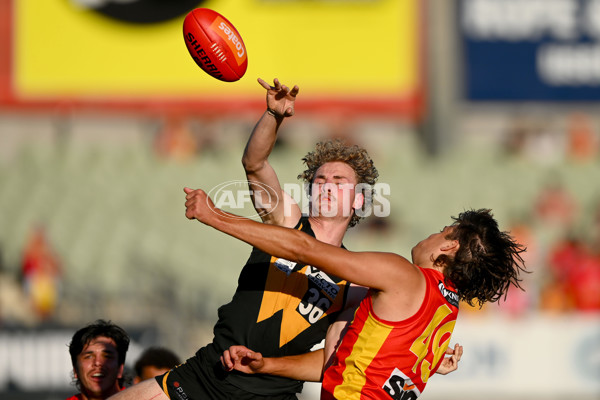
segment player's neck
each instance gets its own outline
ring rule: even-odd
[[[311,226],[316,238],[320,241],[326,243],[336,246],[341,246],[345,234],[348,227],[348,220],[342,220],[331,218],[317,218],[311,216],[309,219]]]
[[[85,391],[81,393],[81,396],[82,400],[102,400],[107,397],[101,396],[97,396],[93,394],[89,393],[86,394]]]
[[[421,266],[421,264],[413,264],[425,269],[431,269],[436,270],[442,273],[443,274],[445,266],[445,265],[436,264],[433,262],[423,262]]]
[[[118,393],[121,389],[118,385],[116,385],[107,393],[98,394],[90,393],[88,391],[84,390],[80,393],[82,400],[102,400],[106,399],[111,396]]]

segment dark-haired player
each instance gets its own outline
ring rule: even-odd
[[[165,373],[180,364],[181,362],[178,356],[172,350],[162,347],[149,347],[143,351],[143,352],[136,361],[134,365],[135,375],[133,381],[134,385],[143,381]]]
[[[123,389],[122,381],[125,359],[130,340],[128,334],[120,327],[108,321],[99,320],[78,330],[74,335],[69,345],[69,349],[76,385],[80,392],[66,400],[103,400]]]
[[[231,370],[291,377],[296,379],[319,381],[324,372],[321,399],[377,398],[414,399],[422,393],[431,375],[436,372],[444,358],[456,320],[460,299],[471,305],[500,300],[511,284],[519,287],[519,274],[524,268],[521,254],[524,250],[509,234],[500,230],[490,211],[486,209],[463,212],[448,226],[419,242],[411,251],[412,262],[397,254],[380,252],[354,252],[324,243],[298,231],[259,223],[232,215],[216,208],[203,190],[186,191],[186,218],[194,219],[248,243],[270,254],[300,263],[316,266],[326,272],[371,289],[360,305],[336,352],[331,366],[324,368],[327,356],[322,350],[299,356],[266,359],[246,346],[235,346],[224,352],[223,362]]]

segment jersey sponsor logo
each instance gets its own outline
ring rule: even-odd
[[[278,258],[274,263],[275,266],[281,271],[285,273],[289,276],[297,264],[298,263],[296,263],[282,258]]]
[[[312,282],[318,289],[326,294],[333,300],[339,292],[340,288],[329,276],[313,266],[307,266],[305,272],[310,282]],[[289,276],[294,270],[297,264],[296,262],[291,261],[281,258],[277,258],[274,263],[275,267]]]
[[[387,394],[394,400],[412,400],[417,399],[420,394],[420,392],[410,378],[397,368],[396,367],[382,387]]]
[[[442,281],[439,281],[438,286],[439,289],[444,298],[452,305],[456,307],[460,306],[459,305],[459,300],[458,295],[457,293],[446,288]]]
[[[185,392],[178,381],[174,381],[173,383],[173,387],[175,392],[180,400],[188,400],[190,399],[188,395]]]
[[[310,281],[316,285],[320,290],[327,294],[330,298],[335,299],[339,291],[339,285],[333,282],[331,278],[327,275],[321,271],[314,267],[308,266],[306,270],[306,273]]]

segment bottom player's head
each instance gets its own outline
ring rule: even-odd
[[[167,372],[173,368],[180,364],[180,359],[175,353],[168,349],[161,347],[150,347],[143,352],[137,360],[134,366],[136,375],[134,378],[134,384],[138,383],[144,380],[149,379]]]
[[[510,285],[520,287],[519,273],[525,270],[521,254],[526,249],[515,241],[509,233],[500,231],[497,223],[490,210],[485,209],[467,211],[460,213],[458,217],[453,217],[454,222],[448,234],[448,238],[458,242],[458,248],[453,256],[441,255],[435,260],[436,264],[444,266],[444,276],[456,287],[460,299],[472,305],[477,302],[480,306],[489,301],[496,301],[505,296]]]
[[[109,321],[99,320],[78,330],[74,335],[69,346],[74,375],[78,389],[88,396],[106,398],[112,394],[116,393],[122,386],[123,373],[126,353],[128,349],[130,340],[128,335],[123,329]]]
[[[307,169],[297,177],[303,180],[307,185],[309,198],[313,199],[315,179],[319,179],[319,173],[325,172],[323,168],[325,164],[336,163],[343,163],[350,167],[353,172],[351,194],[365,197],[370,200],[373,194],[373,186],[376,182],[378,177],[378,172],[366,150],[356,145],[348,145],[340,140],[331,140],[317,143],[315,150],[307,154],[303,159]],[[351,210],[352,214],[349,224],[350,227],[354,226],[359,222],[362,217],[355,212],[355,210]],[[346,204],[351,206],[355,203],[354,198],[346,200]],[[355,191],[354,187],[359,184],[363,184],[360,191]],[[362,206],[365,202],[356,203]],[[336,182],[330,182],[332,185]],[[317,186],[321,188],[322,184]]]

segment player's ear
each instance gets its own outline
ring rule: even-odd
[[[360,193],[356,193],[354,198],[353,207],[356,210],[358,210],[362,208],[364,204],[365,200],[364,195],[362,192],[358,192]]]
[[[446,241],[440,248],[441,251],[446,252],[452,251],[456,252],[459,248],[460,246],[458,240],[446,240]]]

